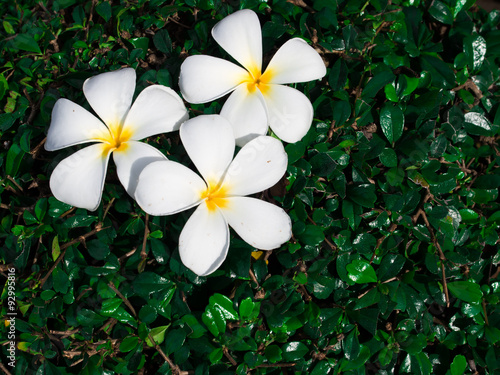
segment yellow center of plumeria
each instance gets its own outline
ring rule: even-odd
[[[101,140],[105,145],[103,153],[105,156],[111,151],[118,151],[116,152],[125,151],[128,147],[127,141],[131,138],[132,134],[129,130],[121,128],[118,124],[113,126],[108,126],[109,132],[104,134],[97,139]]]
[[[262,94],[266,94],[270,87],[269,83],[272,77],[272,72],[268,68],[262,75],[259,69],[251,69],[246,80],[248,91],[252,93],[258,88]]]
[[[224,186],[220,186],[216,184],[209,182],[206,190],[201,193],[201,199],[205,201],[205,205],[206,204],[209,211],[215,211],[217,207],[222,208],[226,207],[228,203],[228,198],[227,200],[228,192],[228,188]]]

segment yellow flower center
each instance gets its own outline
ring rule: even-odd
[[[128,147],[127,141],[131,138],[132,134],[129,130],[123,129],[118,125],[114,125],[112,126],[108,126],[109,132],[101,135],[97,138],[106,144],[103,153],[105,157],[110,151],[114,151],[118,152],[125,151]]]
[[[253,69],[249,72],[248,77],[245,81],[247,84],[247,88],[249,92],[253,93],[258,88],[263,95],[269,90],[269,83],[272,77],[272,72],[269,68],[263,74],[257,69]]]
[[[222,208],[226,207],[228,204],[227,195],[228,197],[228,191],[227,187],[222,186],[209,182],[206,190],[201,193],[201,199],[205,201],[206,204],[209,211],[214,211],[217,207]]]

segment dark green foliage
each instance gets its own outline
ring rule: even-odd
[[[191,374],[382,374],[393,373],[458,375],[464,373],[497,374],[500,370],[499,250],[500,124],[499,86],[500,64],[500,12],[484,12],[470,0],[272,1],[99,1],[55,0],[50,2],[1,0],[0,73],[1,262],[2,280],[15,267],[16,287],[16,369],[7,366],[8,344],[1,346],[2,365],[15,374],[136,374],[178,374],[178,368]],[[265,62],[281,44],[293,37],[303,37],[320,53],[329,69],[324,80],[296,85],[313,103],[316,117],[308,134],[299,142],[285,146],[290,159],[286,178],[261,196],[283,206],[292,217],[294,238],[279,249],[260,255],[234,235],[227,261],[210,277],[197,277],[182,265],[176,248],[178,236],[188,216],[147,217],[120,185],[111,162],[101,205],[95,213],[73,208],[52,198],[47,181],[58,162],[75,151],[75,147],[47,153],[42,147],[55,101],[63,97],[88,107],[80,89],[86,77],[130,65],[138,71],[137,92],[152,83],[168,85],[177,91],[178,70],[185,56],[199,53],[226,57],[209,33],[216,22],[241,7],[257,11],[263,28]],[[150,138],[148,142],[182,163],[189,162],[176,133]],[[189,106],[193,115],[220,112],[221,102]],[[6,317],[8,288],[4,281],[2,315]],[[4,341],[9,328],[2,324],[0,330]]]

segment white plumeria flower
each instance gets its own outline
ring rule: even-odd
[[[260,24],[257,16],[252,10],[240,10],[228,16],[215,25],[212,31],[212,35],[219,45],[246,69],[222,59],[204,55],[195,55],[189,57],[182,63],[179,82],[182,95],[188,102],[197,104],[212,101],[232,92],[223,107],[220,114],[229,120],[233,127],[237,145],[241,146],[257,136],[267,134],[268,125],[278,137],[287,142],[292,143],[299,141],[307,132],[312,124],[313,108],[309,99],[300,91],[282,84],[305,82],[322,78],[326,73],[325,65],[318,53],[302,39],[296,38],[289,40],[278,50],[262,74],[262,41]]]
[[[139,173],[148,164],[154,161],[166,160],[165,156],[155,148],[138,140],[154,135],[175,130],[188,118],[187,111],[181,98],[172,89],[158,85],[152,85],[143,90],[131,107],[136,83],[136,74],[134,69],[127,68],[116,71],[104,73],[88,79],[84,82],[83,91],[89,103],[101,120],[82,107],[66,99],[59,99],[55,104],[45,146],[45,150],[52,151],[74,145],[93,142],[98,142],[80,150],[60,162],[54,170],[50,179],[50,189],[57,199],[70,205],[96,211],[100,203],[109,159],[112,152],[119,179],[129,194],[133,197]]]
[[[169,215],[197,206],[181,232],[179,240],[179,249],[181,260],[187,267],[200,276],[207,275],[215,271],[222,263],[226,257],[230,243],[229,224],[244,241],[258,249],[269,250],[279,247],[291,238],[291,219],[283,209],[265,201],[245,196],[262,191],[272,186],[280,180],[287,168],[287,156],[280,141],[268,136],[261,136],[246,144],[233,159],[235,144],[232,128],[228,121],[219,115],[203,115],[185,122],[180,129],[180,137],[189,156],[203,178],[188,168],[178,163],[171,161],[154,162],[146,167],[140,176],[135,195],[138,203],[144,211],[152,215]]]

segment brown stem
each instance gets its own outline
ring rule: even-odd
[[[54,270],[64,257],[67,248],[71,246],[76,243],[80,242],[85,241],[85,239],[97,233],[102,230],[109,228],[109,227],[102,228],[102,223],[98,223],[95,228],[91,231],[65,244],[60,247],[61,252],[55,262],[49,270],[47,274],[41,279],[40,284],[41,289]]]
[[[489,322],[486,308],[486,303],[484,297],[482,300],[482,304],[484,315],[486,325],[489,326]]]
[[[1,361],[0,363],[0,369],[7,375],[11,375],[11,374],[7,369],[2,363]]]
[[[131,303],[128,300],[114,285],[112,281],[111,280],[108,284],[108,285],[122,300],[129,309],[134,317],[137,317],[136,311],[135,310]]]

